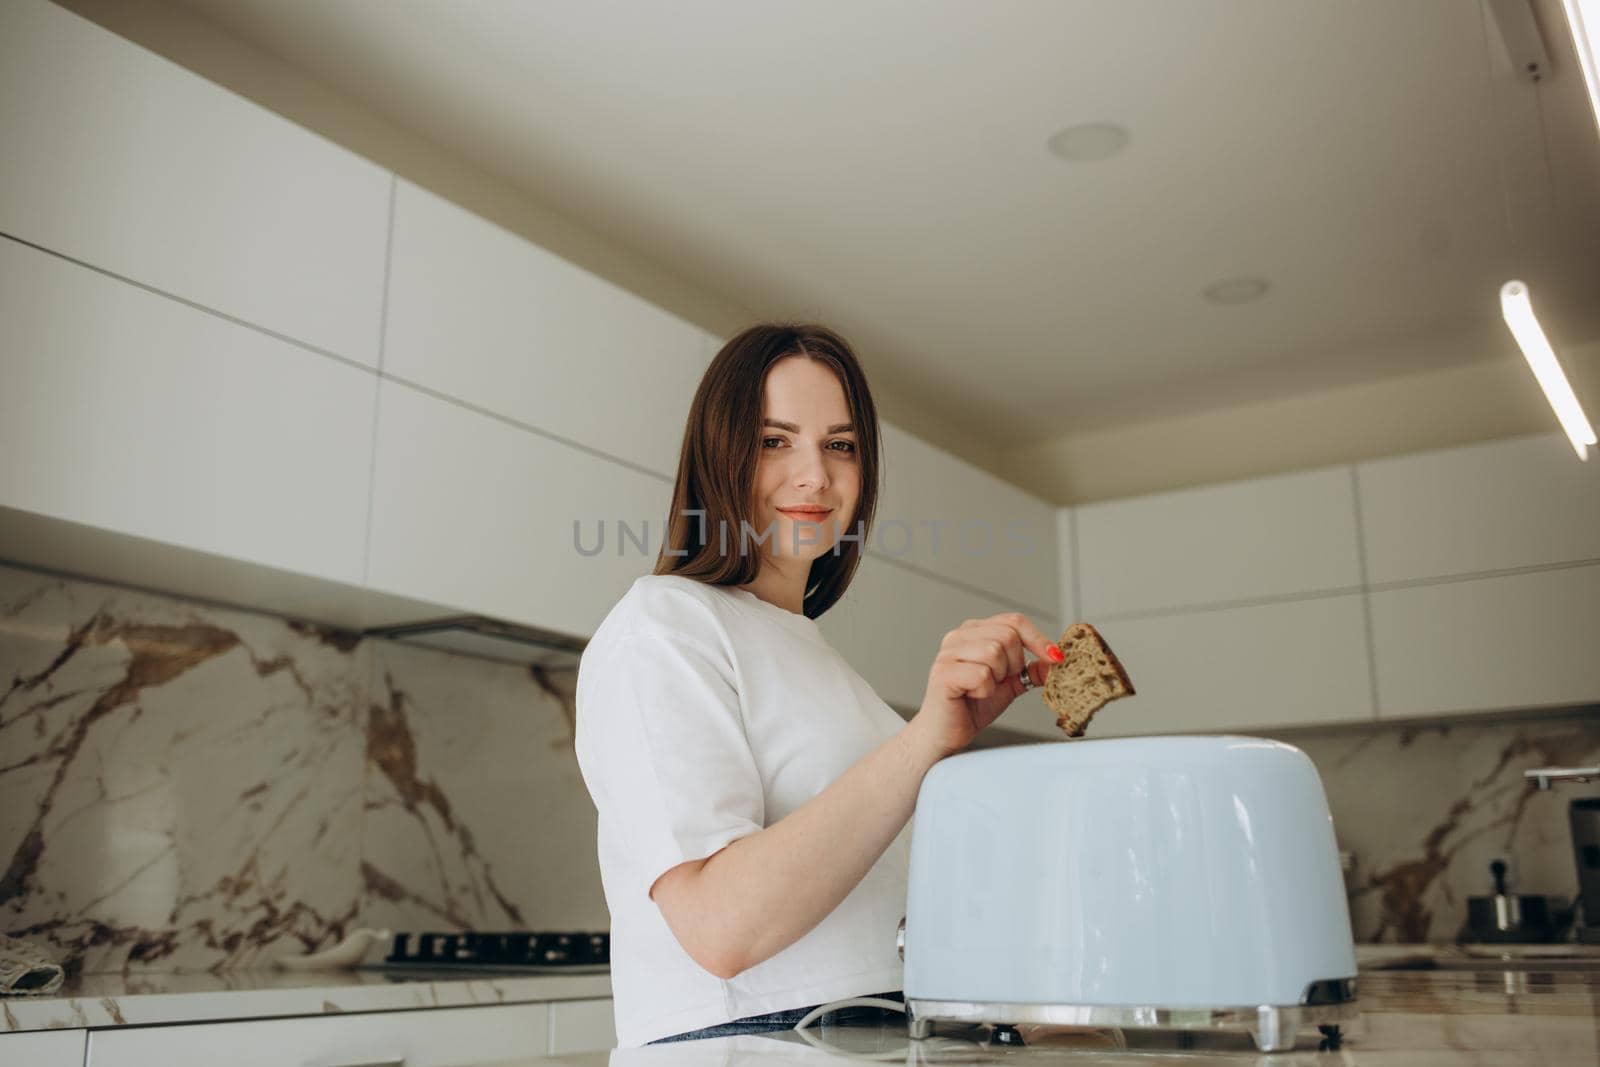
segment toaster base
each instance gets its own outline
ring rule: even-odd
[[[1186,1007],[1168,1008],[1140,1005],[1075,1005],[928,1000],[906,997],[908,1037],[919,1040],[931,1035],[933,1022],[946,1021],[971,1025],[985,1023],[1010,1024],[1028,1023],[1052,1025],[1138,1029],[1215,1030],[1248,1032],[1261,1052],[1292,1051],[1298,1031],[1305,1027],[1338,1025],[1355,1019],[1360,1013],[1353,993],[1349,999],[1331,1003],[1218,1007]]]

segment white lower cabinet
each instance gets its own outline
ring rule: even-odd
[[[1600,701],[1600,564],[1376,591],[1371,594],[1379,717],[1392,718],[1583,704]]]
[[[589,635],[638,576],[651,573],[671,503],[672,486],[666,480],[587,453],[504,421],[386,380],[380,393],[368,584],[379,591],[575,635]],[[620,522],[631,534],[624,540]]]
[[[12,1067],[84,1067],[88,1031],[84,1029],[67,1030],[50,1030],[0,1034],[0,1064]]]
[[[1127,671],[1137,694],[1110,703],[1098,713],[1089,732],[1096,737],[1283,727],[1371,720],[1373,715],[1364,619],[1360,593],[1251,606],[1094,623]]]
[[[210,1067],[221,1062],[233,1067],[378,1067],[435,1067],[516,1058],[532,1058],[547,1054],[551,1012],[545,1002],[462,1008],[432,1009],[182,1025],[118,1028],[91,1031],[88,1043],[87,1067]]]
[[[611,997],[581,1000],[555,1001],[550,1004],[548,1052],[552,1054],[614,1049],[617,1043],[614,1021],[614,1003]]]

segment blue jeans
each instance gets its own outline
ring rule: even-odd
[[[804,1007],[751,1016],[647,1042],[646,1045],[734,1035],[758,1034],[793,1029],[797,1023],[819,1005]],[[880,1019],[889,1014],[901,1014],[890,1009],[861,1005],[855,1005],[827,1012],[815,1022],[827,1021],[831,1023]],[[903,991],[897,991],[867,994],[872,997],[904,1003]]]

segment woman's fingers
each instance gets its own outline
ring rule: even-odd
[[[1060,662],[1062,658],[1060,651],[1048,637],[1021,612],[1004,612],[987,618],[966,620],[961,626],[946,635],[947,640],[973,628],[982,629],[999,626],[1014,632],[1021,644],[1041,658],[1053,662]]]
[[[946,635],[942,648],[956,651],[960,658],[987,664],[993,669],[997,680],[1017,675],[1023,670],[1026,660],[1024,648],[1033,648],[1042,660],[1050,664],[1060,662],[1063,657],[1059,651],[1025,616],[1013,612],[982,619],[967,620],[962,626]]]
[[[995,621],[999,621],[1013,628],[1017,633],[1022,644],[1034,652],[1036,656],[1051,663],[1060,662],[1063,657],[1060,651],[1048,637],[1021,612],[1009,612],[991,617]]]
[[[997,679],[992,668],[987,663],[962,657],[952,648],[938,654],[935,662],[953,697],[964,695],[982,699],[992,694],[1001,679]]]
[[[1015,675],[1022,669],[1025,659],[1022,644],[1015,631],[998,624],[986,624],[972,629],[962,647],[967,654],[963,654],[962,658],[981,663],[990,668],[994,678],[998,682]]]
[[[944,636],[936,660],[948,665],[948,683],[979,699],[986,698],[1003,685],[1013,696],[1022,693],[1020,674],[1029,671],[1036,685],[1041,684],[1050,667],[1063,658],[1059,650],[1027,617],[1018,612],[1006,612],[985,618],[970,618]],[[1026,656],[1026,649],[1033,649],[1040,656],[1030,664]]]
[[[1018,674],[1010,675],[1003,684],[1013,700],[1021,696],[1030,689],[1038,689],[1042,686],[1052,664],[1046,660],[1034,659],[1027,663]],[[1031,680],[1031,684],[1026,685],[1022,682],[1025,675]]]
[[[1035,659],[1028,664],[1024,669],[1030,676],[1033,682],[1033,688],[1042,686],[1053,664],[1049,660]]]
[[[1017,672],[997,677],[993,667],[985,663],[961,658],[952,650],[940,654],[936,662],[942,668],[939,673],[951,698],[967,697],[984,701],[1003,689],[1012,701],[1027,690],[1021,685],[1021,676],[1025,673],[1032,677],[1034,689],[1042,685],[1051,665],[1048,661],[1035,659],[1027,663]]]
[[[1006,670],[1002,679],[1016,675],[1026,667],[1026,654],[1018,630],[1000,623],[1001,639],[1006,657]]]
[[[955,671],[962,680],[967,695],[979,699],[985,699],[993,694],[999,683],[991,670],[986,664],[963,661],[955,665]]]
[[[993,680],[998,682],[1017,672],[1012,666],[1012,652],[1007,647],[1007,641],[1001,633],[973,626],[950,632],[942,643],[939,658],[976,664],[987,670]],[[1018,643],[1016,655],[1020,656],[1020,643]]]

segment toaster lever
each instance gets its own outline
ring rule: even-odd
[[[899,959],[903,962],[904,956],[906,917],[903,915],[898,924],[896,942]]]
[[[1018,1046],[1026,1044],[1021,1034],[1013,1024],[996,1024],[990,1039],[990,1044],[999,1045],[1013,1045]]]

